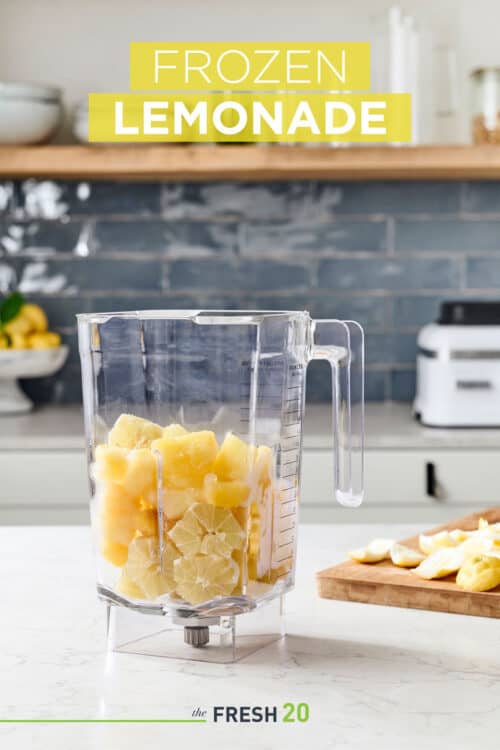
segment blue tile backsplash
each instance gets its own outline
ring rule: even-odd
[[[65,368],[55,377],[24,382],[29,395],[42,402],[77,402],[81,397],[75,318],[77,312],[154,308],[228,308],[309,309],[313,316],[357,319],[367,331],[367,397],[371,400],[412,400],[415,387],[416,334],[419,327],[436,317],[442,299],[500,299],[500,182],[410,182],[336,183],[313,181],[254,183],[210,183],[60,182],[32,180],[0,183],[0,294],[19,286],[26,295],[46,308],[53,328],[61,332],[71,351]],[[331,386],[326,364],[315,361],[309,368],[308,398],[318,401],[329,399]]]

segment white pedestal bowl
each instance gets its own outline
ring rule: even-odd
[[[0,414],[16,414],[30,412],[33,407],[32,401],[23,393],[16,380],[20,378],[32,378],[49,376],[55,373],[64,365],[69,351],[67,345],[49,349],[0,350]]]

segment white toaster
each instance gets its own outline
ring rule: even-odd
[[[420,330],[418,337],[417,372],[417,386],[414,407],[415,416],[425,425],[439,427],[500,427],[500,302],[443,302],[438,322],[427,325]]]

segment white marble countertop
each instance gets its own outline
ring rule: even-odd
[[[157,750],[161,747],[267,749],[357,750],[361,748],[467,750],[474,747],[496,750],[500,725],[498,623],[494,620],[322,600],[315,593],[314,572],[344,558],[348,549],[382,533],[376,526],[302,526],[296,590],[287,596],[288,637],[233,665],[219,665],[104,652],[104,606],[96,600],[88,527],[0,528],[2,559],[2,605],[0,609],[0,719],[125,719],[188,717],[194,706],[233,705],[281,705],[287,701],[310,703],[310,721],[303,724],[190,725],[164,724],[0,724],[0,746],[10,750],[94,750]],[[384,527],[383,534],[402,538],[416,532],[415,526]]]
[[[400,449],[460,449],[500,448],[500,429],[439,429],[422,427],[411,417],[410,405],[391,403],[369,403],[366,407],[366,431],[365,446],[367,450]],[[82,409],[77,406],[50,406],[39,409],[29,415],[0,417],[0,451],[19,450],[81,450],[84,446]],[[306,450],[330,450],[332,442],[331,423],[331,411],[328,404],[308,404],[306,410],[304,444]]]

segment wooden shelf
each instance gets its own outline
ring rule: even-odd
[[[417,180],[500,179],[500,146],[457,146],[349,147],[341,148],[273,145],[265,147],[250,145],[191,145],[183,146],[161,145],[117,145],[111,146],[51,145],[26,147],[0,147],[0,179],[36,177],[73,179],[200,180],[268,180],[293,179],[363,180]]]

